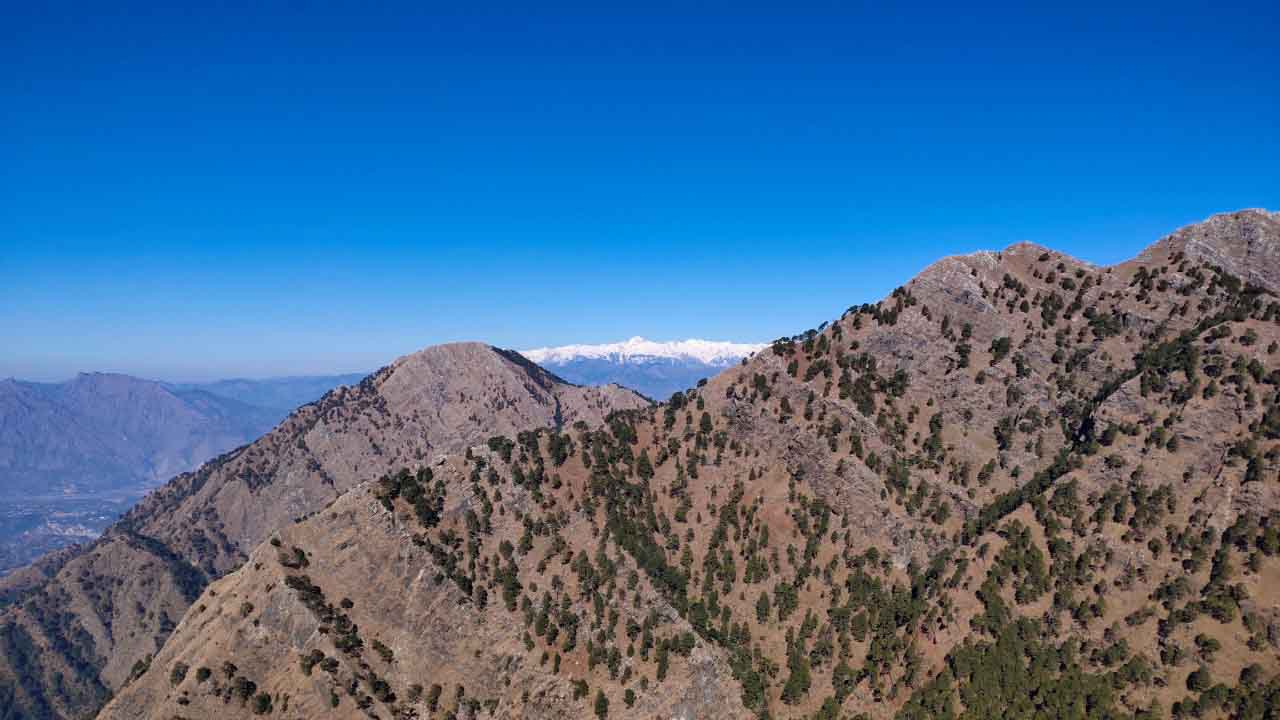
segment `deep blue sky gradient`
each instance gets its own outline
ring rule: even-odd
[[[1033,240],[1102,264],[1125,259],[1167,232],[1221,210],[1280,206],[1280,12],[1275,4],[1076,5],[1060,10],[1003,5],[852,3],[758,5],[650,2],[634,7],[418,3],[397,6],[219,3],[216,10],[121,4],[6,7],[0,38],[0,375],[54,380],[81,370],[115,370],[171,379],[365,370],[430,343],[473,338],[513,347],[647,337],[765,340],[811,327],[854,304],[879,298],[939,256]]]

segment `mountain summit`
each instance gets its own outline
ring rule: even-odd
[[[662,342],[653,341],[637,336],[621,342],[601,344],[576,344],[557,347],[547,347],[521,351],[524,356],[572,382],[591,385],[614,383],[629,387],[653,398],[665,398],[671,394],[688,388],[766,347],[759,343],[743,343],[697,339]]]
[[[0,580],[0,718],[81,718],[90,714],[146,666],[190,606],[209,583],[237,567],[275,529],[319,511],[356,484],[399,467],[423,463],[446,453],[463,453],[494,435],[510,435],[543,427],[596,426],[615,410],[645,408],[649,403],[623,387],[574,387],[516,353],[477,343],[457,343],[431,347],[403,357],[352,386],[342,386],[297,409],[266,435],[178,476],[151,493],[93,543],[42,562],[32,572]]]

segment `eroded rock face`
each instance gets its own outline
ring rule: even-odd
[[[1274,291],[1280,291],[1280,213],[1259,209],[1215,215],[1204,222],[1183,228],[1161,240],[1138,257],[1137,261],[1156,261],[1177,252],[1183,252],[1187,257],[1221,267],[1239,278]]]
[[[0,685],[28,717],[79,717],[91,712],[160,646],[205,584],[239,565],[272,529],[320,508],[354,485],[396,467],[421,463],[440,452],[455,451],[495,434],[514,434],[519,430],[579,422],[600,423],[610,411],[647,406],[647,400],[619,387],[586,388],[569,385],[517,355],[476,342],[433,347],[399,359],[353,387],[342,387],[297,410],[261,439],[220,457],[154,491],[83,552],[64,554],[46,571],[51,577],[15,592],[16,604],[0,614]]]

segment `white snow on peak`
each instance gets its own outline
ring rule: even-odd
[[[622,342],[595,345],[581,344],[540,348],[521,351],[522,355],[538,364],[552,364],[565,363],[581,359],[604,359],[623,363],[656,358],[699,362],[710,365],[728,365],[763,349],[768,344],[758,343],[738,343],[692,339],[664,342],[656,342],[637,336]]]

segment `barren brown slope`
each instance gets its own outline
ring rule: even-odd
[[[474,443],[492,434],[579,421],[599,422],[612,409],[642,407],[648,402],[621,387],[583,388],[566,384],[517,355],[475,343],[436,346],[398,360],[354,387],[339,389],[297,411],[259,441],[229,453],[155,491],[91,546],[61,558],[50,580],[13,594],[15,600],[0,619],[0,717],[82,717],[89,715],[157,649],[207,583],[237,566],[271,529],[318,509],[365,477]]]
[[[853,308],[835,322],[775,346],[666,405],[616,416],[607,427],[523,436],[466,454],[438,479],[417,470],[362,489],[324,513],[281,531],[280,549],[264,545],[254,563],[225,581],[234,599],[208,594],[189,616],[160,660],[122,692],[105,717],[205,718],[260,709],[281,717],[576,717],[589,715],[602,695],[610,717],[766,713],[771,717],[1161,717],[1169,713],[1256,718],[1280,703],[1280,613],[1272,600],[1280,586],[1280,397],[1280,306],[1266,266],[1253,268],[1256,286],[1210,258],[1263,257],[1279,241],[1274,214],[1245,210],[1171,235],[1130,263],[1098,268],[1032,245],[941,260],[878,305]],[[475,675],[477,646],[441,628],[466,628],[502,658],[497,675]],[[404,606],[386,604],[392,577],[405,581]],[[376,523],[400,529],[399,543],[374,533]],[[368,568],[374,557],[396,557],[397,569]],[[736,685],[738,705],[722,701],[728,676]],[[356,538],[377,537],[373,556],[364,556]],[[348,513],[348,502],[369,506],[366,515]]]
[[[474,703],[491,717],[575,717],[583,715],[584,700],[575,698],[572,680],[587,673],[588,658],[582,649],[592,642],[584,626],[579,649],[544,661],[526,651],[518,620],[493,610],[506,601],[500,590],[477,603],[440,573],[429,548],[412,540],[418,523],[411,514],[388,511],[378,497],[379,484],[370,482],[351,491],[307,521],[282,528],[277,537],[257,550],[242,569],[211,585],[142,677],[127,687],[103,714],[113,718],[212,716],[251,711],[237,694],[272,694],[275,714],[285,717],[336,718],[363,715],[343,685],[362,673],[388,698],[392,687],[427,713],[433,684],[448,690],[435,703],[442,708]],[[715,649],[704,645],[674,659],[672,677],[634,709],[634,717],[740,718],[744,713],[729,667]],[[471,463],[458,456],[431,465],[432,481],[447,487],[443,515],[460,522],[478,509],[468,476]],[[634,607],[623,608],[615,629],[621,635],[629,622],[639,627],[651,610],[657,611],[656,629],[663,634],[689,627],[647,582],[634,583]],[[514,512],[486,517],[493,534],[519,537],[523,520]],[[362,651],[334,652],[333,641],[343,636],[363,647]],[[345,619],[316,611],[323,596]],[[636,569],[624,556],[615,556],[622,577]],[[517,491],[511,498],[516,505],[533,504],[531,493]],[[561,532],[588,534],[587,523],[581,519]],[[175,685],[169,678],[176,667],[183,676]],[[620,697],[613,716],[626,716]],[[302,585],[305,576],[325,585]],[[203,667],[218,671],[204,679]],[[315,659],[304,669],[301,656]]]

